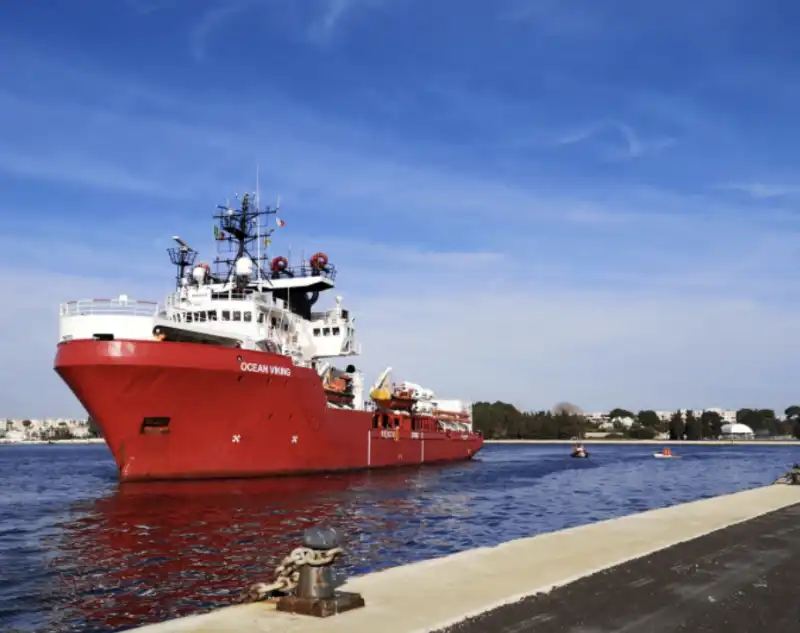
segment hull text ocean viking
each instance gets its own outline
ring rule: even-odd
[[[287,367],[246,362],[242,362],[239,369],[243,372],[254,373],[261,373],[271,375],[284,376],[291,377],[291,369]]]

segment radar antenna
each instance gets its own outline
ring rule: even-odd
[[[188,246],[179,236],[173,236],[173,240],[180,246],[178,247],[167,248],[171,262],[177,267],[176,282],[176,287],[180,288],[185,275],[186,269],[193,265],[197,255],[197,251]]]
[[[234,208],[229,205],[218,205],[219,212],[213,216],[217,223],[214,227],[214,235],[218,245],[218,256],[214,261],[216,268],[215,277],[221,280],[235,280],[235,267],[238,260],[246,256],[253,262],[257,281],[268,281],[269,277],[265,272],[267,254],[260,244],[261,240],[267,245],[274,230],[262,227],[261,218],[277,214],[277,209],[266,205],[262,210],[254,200],[256,196],[247,192],[241,196],[240,208]]]

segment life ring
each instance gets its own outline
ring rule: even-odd
[[[328,262],[328,258],[325,253],[319,252],[312,256],[310,260],[311,267],[317,269],[323,269],[327,266]]]
[[[278,256],[273,259],[271,263],[271,270],[276,273],[284,271],[288,266],[288,260],[282,256]]]

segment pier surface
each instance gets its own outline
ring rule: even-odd
[[[794,633],[800,629],[800,508],[798,504],[669,548],[582,579],[543,595],[530,597],[444,629],[439,633],[678,633],[752,633],[760,630],[775,633]]]
[[[461,633],[484,632],[531,633],[563,632],[582,633],[694,631],[724,632],[769,630],[778,633],[788,631],[780,618],[790,618],[796,628],[798,607],[786,601],[796,595],[800,565],[800,486],[776,485],[632,515],[380,571],[350,580],[342,589],[362,593],[367,607],[324,619],[278,613],[267,603],[240,605],[134,629],[140,633],[400,633],[420,633],[446,629]],[[704,599],[712,606],[721,601],[725,609],[700,608]]]

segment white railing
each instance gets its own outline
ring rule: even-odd
[[[159,310],[159,305],[155,302],[134,300],[130,299],[88,299],[67,302],[60,305],[60,316],[83,316],[106,315],[141,316],[155,316]]]

